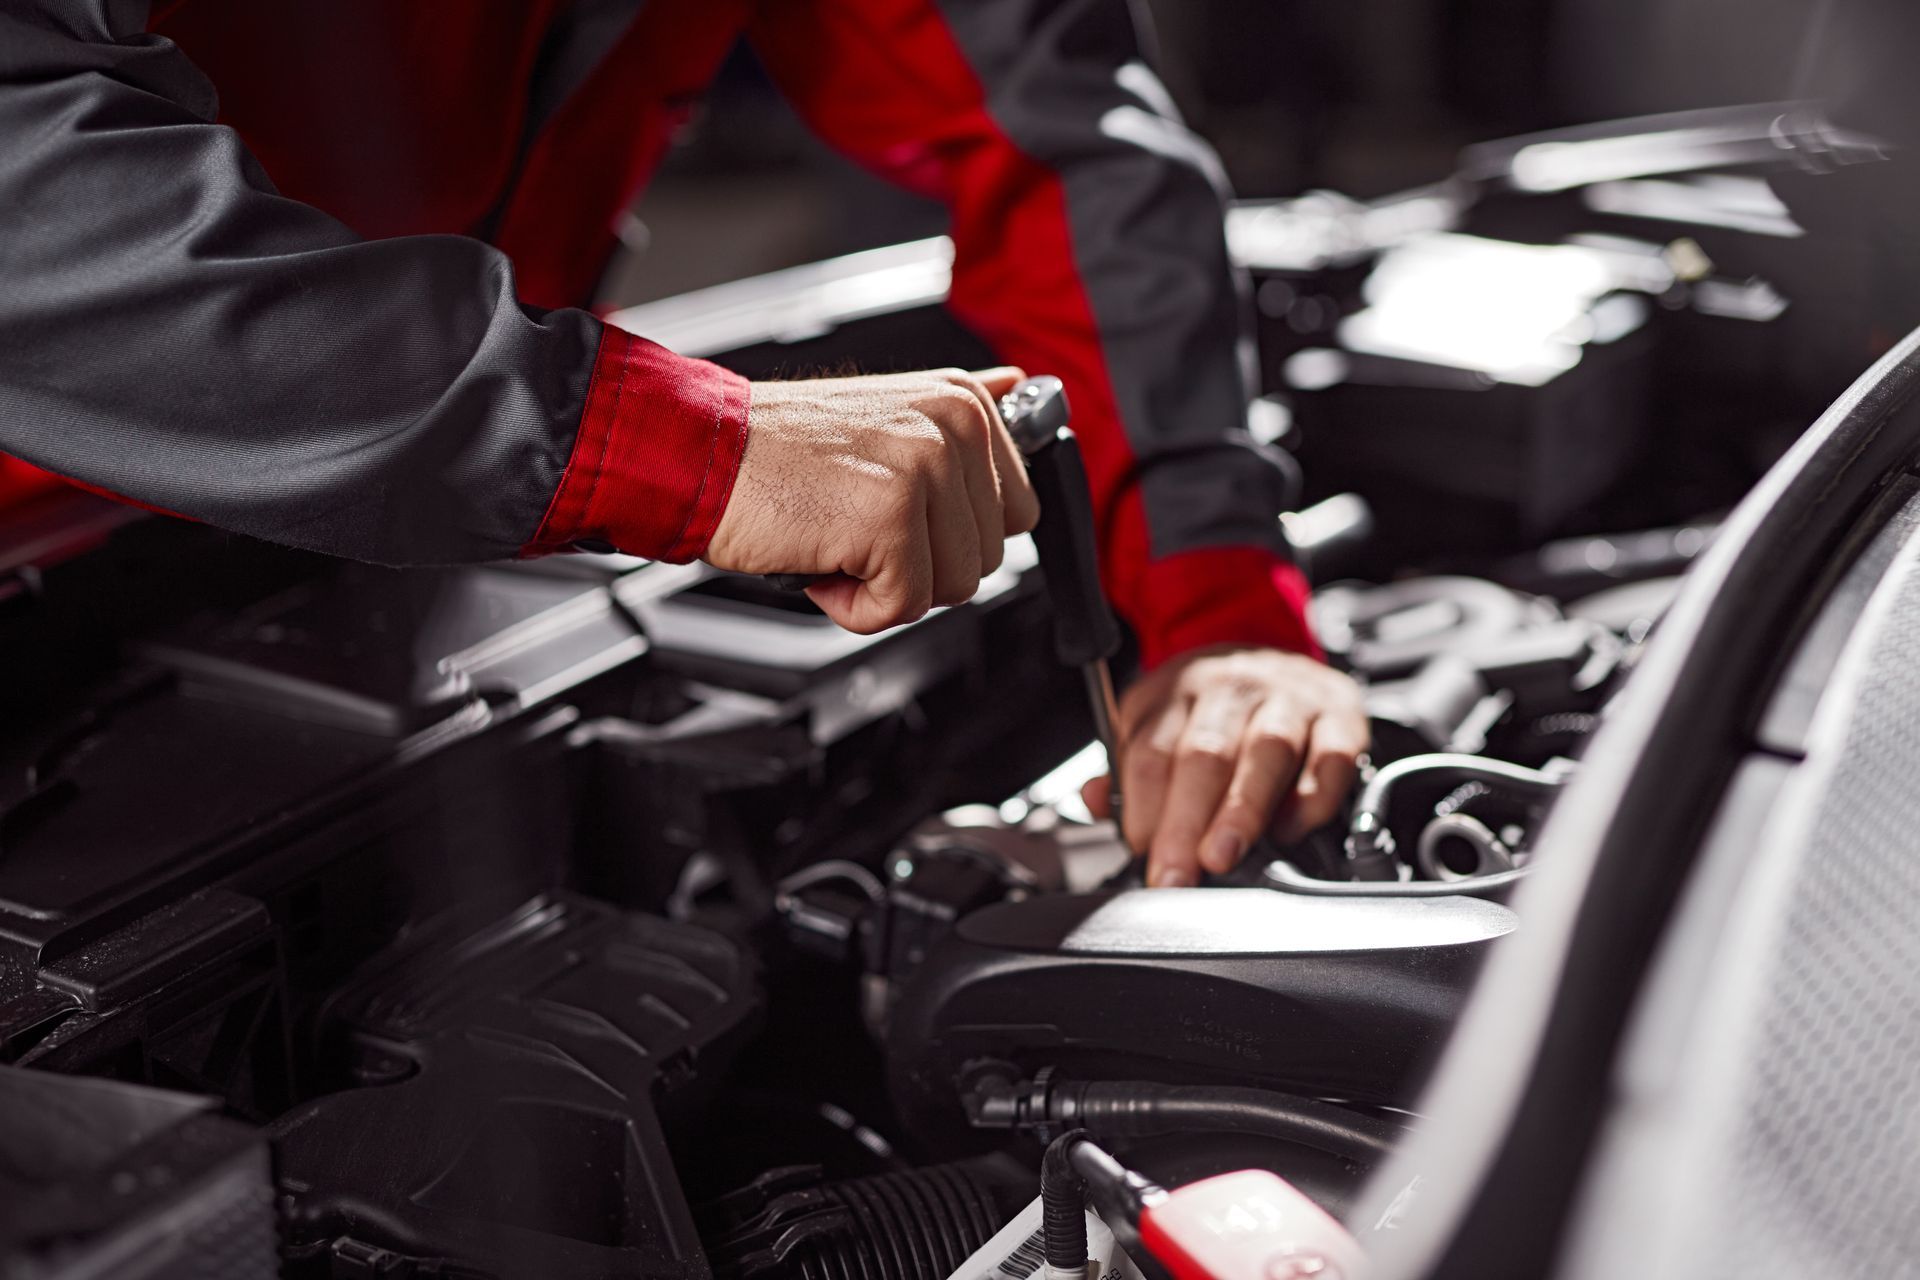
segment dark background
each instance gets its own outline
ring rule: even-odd
[[[1187,118],[1220,151],[1239,194],[1282,197],[1321,186],[1368,198],[1444,177],[1467,142],[1597,119],[1751,101],[1779,100],[1834,87],[1821,79],[1822,25],[1831,0],[1151,0],[1150,11],[1159,69]],[[623,306],[822,257],[940,232],[941,211],[868,176],[811,137],[742,48],[731,58],[702,110],[641,202],[627,231],[629,250],[608,275],[603,300]]]

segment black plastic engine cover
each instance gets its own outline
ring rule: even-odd
[[[477,925],[452,918],[434,923],[375,962],[339,1000],[333,1020],[348,1077],[364,1083],[293,1109],[273,1129],[288,1206],[288,1275],[401,1274],[479,1271],[497,1277],[707,1276],[707,1267],[665,1136],[676,1115],[691,1115],[696,1086],[716,1084],[725,1054],[751,1030],[760,1000],[752,962],[736,944],[715,933],[560,893],[534,900],[507,917]]]
[[[1159,889],[1032,900],[990,907],[967,917],[932,954],[899,996],[890,1027],[890,1068],[897,1101],[915,1127],[933,1131],[956,1122],[959,1090],[979,1063],[1007,1063],[1025,1074],[1051,1065],[1079,1079],[1123,1078],[1272,1084],[1303,1092],[1385,1104],[1406,1101],[1451,1025],[1490,943],[1513,929],[1517,917],[1499,904],[1470,899],[1314,898],[1254,889]]]
[[[189,1280],[196,1277],[268,1276],[278,1273],[273,1192],[268,1144],[260,1133],[218,1114],[214,1100],[114,1081],[73,1077],[0,1065],[0,1206],[0,1275],[9,1280],[65,1280],[110,1276],[118,1280]]]

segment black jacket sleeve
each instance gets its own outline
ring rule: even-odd
[[[580,310],[542,312],[519,304],[508,260],[478,240],[448,235],[364,241],[318,209],[281,197],[234,132],[217,124],[214,88],[173,44],[144,32],[147,4],[120,0],[0,0],[0,451],[164,510],[292,545],[386,563],[470,560],[514,554],[535,535],[569,460],[601,337],[601,324]]]
[[[808,122],[826,139],[885,176],[945,202],[950,211],[955,255],[949,306],[1007,361],[1064,379],[1085,453],[1099,528],[1105,589],[1139,636],[1146,664],[1215,644],[1256,644],[1311,652],[1316,648],[1304,618],[1305,581],[1291,560],[1277,517],[1290,500],[1290,473],[1245,430],[1253,364],[1243,280],[1229,259],[1224,230],[1225,175],[1212,151],[1184,125],[1146,60],[1141,24],[1126,0],[763,0],[749,31],[765,65]]]

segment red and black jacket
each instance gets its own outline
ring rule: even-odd
[[[1244,642],[1307,650],[1301,588],[1275,521],[1285,485],[1243,432],[1247,381],[1238,284],[1224,248],[1217,163],[1176,117],[1141,56],[1125,0],[337,0],[322,4],[251,0],[0,0],[0,451],[141,503],[282,543],[383,563],[456,562],[553,551],[589,538],[664,560],[697,558],[723,512],[746,440],[748,388],[735,374],[615,330],[580,308],[614,248],[614,227],[657,163],[677,122],[742,33],[815,130],[867,166],[950,207],[956,251],[951,307],[1011,362],[1064,377],[1074,402],[1100,514],[1108,588],[1153,661],[1205,643]]]

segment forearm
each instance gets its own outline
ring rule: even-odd
[[[0,20],[0,279],[0,450],[141,503],[287,544],[384,563],[478,560],[600,539],[646,555],[697,555],[745,430],[745,384],[719,370],[615,333],[581,310],[538,311],[519,304],[507,259],[479,241],[453,236],[364,241],[317,209],[280,197],[232,131],[214,124],[213,90],[176,48],[129,28],[131,6],[92,3],[11,7]]]

